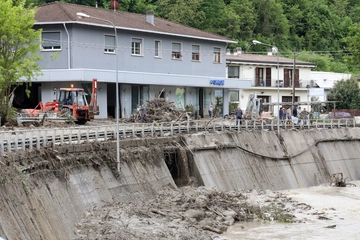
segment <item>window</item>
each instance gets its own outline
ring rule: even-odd
[[[284,69],[284,87],[291,87],[293,83],[292,77],[293,75],[293,69]],[[299,87],[300,86],[299,81],[299,69],[296,69],[295,72],[294,76],[295,78],[295,87]]]
[[[172,59],[182,59],[181,50],[181,43],[174,43],[173,41],[172,46]]]
[[[105,45],[104,52],[107,53],[115,53],[115,36],[111,35],[104,35],[105,39]]]
[[[265,87],[266,86],[271,86],[271,68],[255,68],[255,86]]]
[[[61,50],[60,37],[60,32],[42,32],[42,49],[45,50]]]
[[[239,66],[228,66],[228,78],[239,78]]]
[[[136,38],[132,38],[132,55],[142,55],[143,53],[142,45],[143,41],[142,39]]]
[[[200,46],[198,45],[192,45],[192,60],[195,61],[200,61]]]
[[[230,91],[230,102],[234,102],[239,101],[239,91]]]
[[[221,57],[220,59],[221,55],[221,48],[216,47],[215,46],[213,50],[214,54],[214,63],[220,63],[221,61]]]
[[[161,41],[157,40],[155,40],[155,57],[161,58],[162,56],[162,46]]]

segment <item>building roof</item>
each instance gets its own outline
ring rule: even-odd
[[[76,14],[79,12],[95,17],[109,21],[115,25],[117,29],[122,29],[134,31],[151,32],[153,33],[201,39],[217,41],[229,43],[236,43],[236,41],[214,34],[163,19],[154,17],[154,26],[146,21],[146,15],[132,13],[120,11],[107,10],[105,9],[86,6],[59,2],[54,2],[40,6],[35,16],[35,20],[37,21],[36,25],[63,23],[75,23],[99,26],[105,26],[114,27],[109,22],[88,18],[79,19]]]
[[[238,53],[237,55],[231,54],[227,55],[226,57],[226,61],[229,62],[235,63],[252,64],[269,64],[273,65],[278,63],[278,59],[276,55],[266,55],[252,54],[248,54]],[[284,65],[293,65],[293,59],[289,58],[279,57],[279,64]],[[302,61],[296,60],[296,65],[306,67],[316,67],[316,64],[309,62]]]

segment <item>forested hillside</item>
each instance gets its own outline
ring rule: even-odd
[[[317,70],[341,72],[358,72],[358,63],[360,44],[359,37],[360,0],[119,0],[120,10],[143,14],[150,9],[154,10],[156,16],[214,33],[222,35],[238,41],[238,44],[229,47],[240,47],[247,52],[265,52],[264,46],[259,45],[255,46],[250,43],[254,39],[277,46],[282,56],[293,56],[292,52],[296,49],[298,59],[315,62],[318,66]],[[61,0],[65,2],[86,5],[95,6],[97,1],[98,7],[109,8],[111,0]],[[55,0],[26,0],[26,6],[38,6]]]

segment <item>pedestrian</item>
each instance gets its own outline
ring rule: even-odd
[[[309,115],[310,124],[312,124],[312,121],[314,117],[314,110],[312,107],[310,112]]]
[[[242,122],[243,113],[239,106],[238,105],[236,112],[236,117],[238,123],[239,121],[241,126]]]
[[[297,117],[298,113],[297,109],[295,106],[293,109],[293,117]]]
[[[286,110],[283,106],[282,110],[283,112],[282,116],[282,120],[285,121],[286,119]]]
[[[305,107],[304,107],[302,112],[301,110],[300,116],[304,125],[305,125],[307,124],[307,120],[309,113]]]
[[[291,122],[291,110],[289,106],[286,110],[286,120],[287,122]]]
[[[209,107],[208,114],[209,112],[209,117],[212,118],[213,116],[213,104],[211,103]]]
[[[146,109],[144,105],[145,104],[142,104],[140,110],[142,122],[145,123],[146,121]]]
[[[279,121],[282,121],[284,117],[284,112],[282,108],[280,108],[279,113]]]

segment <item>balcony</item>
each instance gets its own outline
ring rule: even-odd
[[[290,82],[284,82],[284,80],[272,80],[271,83],[271,85],[269,85],[269,80],[268,82],[262,81],[258,82],[252,81],[252,87],[267,88],[292,88],[292,83]],[[304,81],[300,80],[301,81],[295,82],[295,88],[311,88],[316,87],[315,81],[313,80]]]

